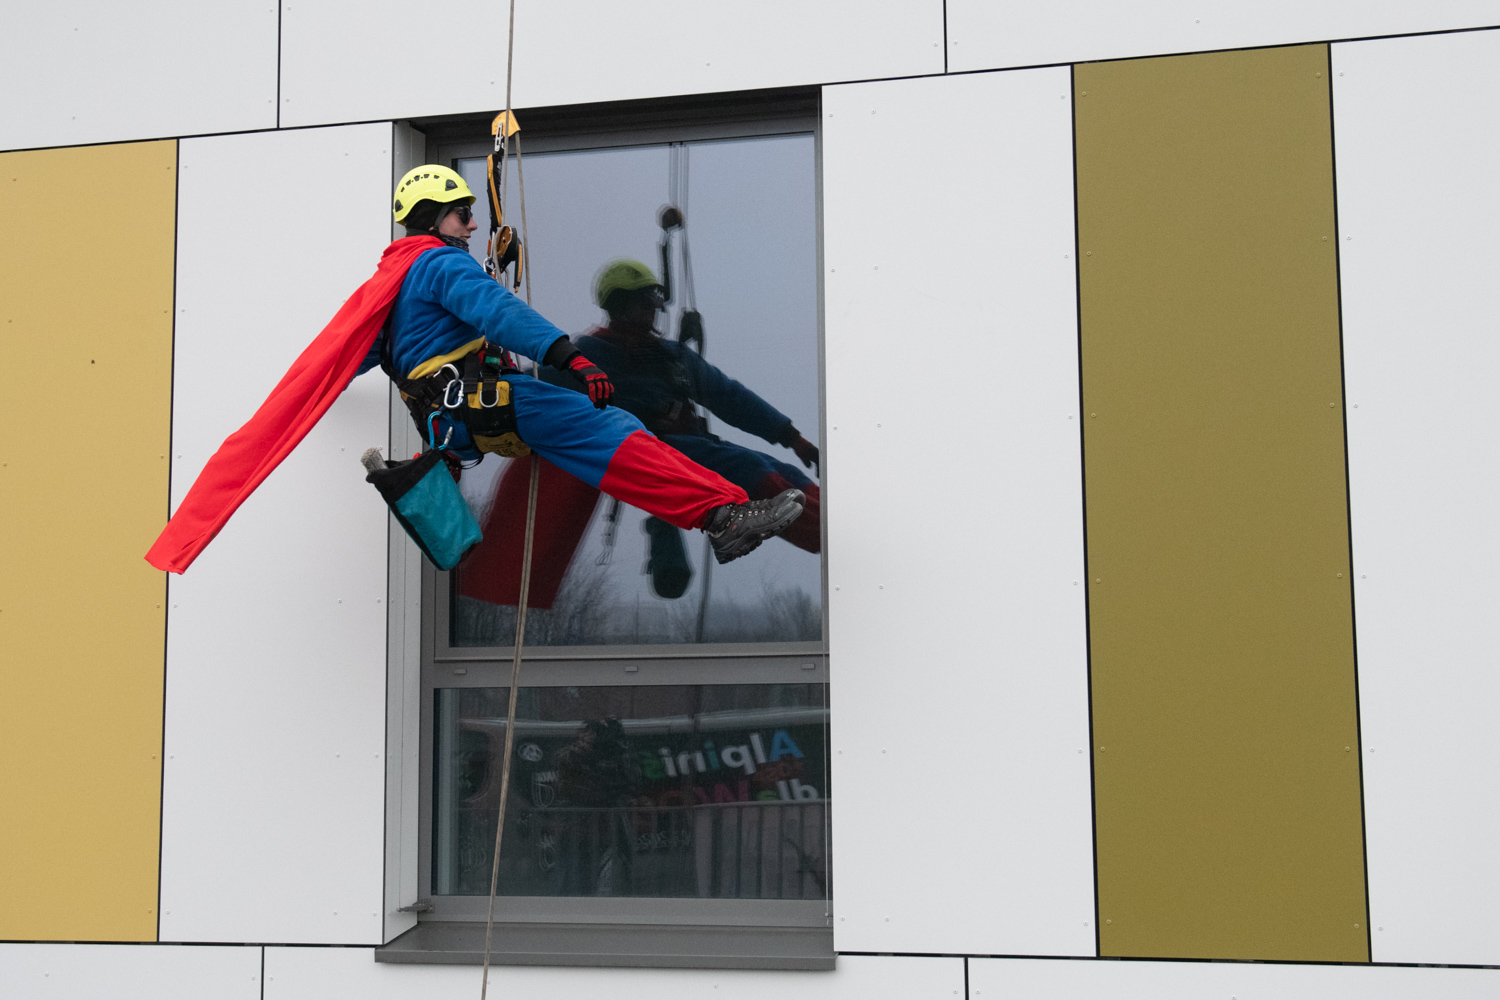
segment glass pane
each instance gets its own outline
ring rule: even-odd
[[[500,895],[818,899],[828,896],[828,712],[824,684],[797,685],[708,685],[521,689],[498,887]],[[508,691],[494,688],[438,689],[436,703],[433,891],[439,895],[487,895],[497,818]]]
[[[691,268],[691,300],[704,319],[703,359],[751,391],[814,442],[819,428],[813,143],[808,135],[526,156],[524,163],[534,306],[577,340],[609,322],[592,298],[595,274],[615,258],[634,257],[661,274],[659,209],[670,200],[684,211]],[[677,529],[607,497],[550,466],[544,470],[528,620],[528,645],[562,645],[821,640],[822,620],[818,516],[810,505],[799,536],[774,539],[729,566],[716,565],[702,533]],[[485,529],[486,540],[452,575],[451,643],[456,646],[506,646],[512,644],[529,463],[490,456],[465,474],[461,486]],[[758,498],[792,484],[817,497],[817,470],[803,467],[792,451],[727,422],[751,423],[744,411],[718,402],[718,413],[689,398],[686,403],[706,420],[701,434],[662,437]],[[689,289],[680,234],[669,245],[674,295],[655,325],[664,339],[676,341]],[[655,375],[636,373],[638,399],[677,392],[681,385],[668,364]],[[477,191],[484,182],[483,159],[459,161],[459,170]],[[656,402],[630,402],[629,409],[648,424],[661,418]],[[481,258],[489,211],[481,198],[474,253]],[[512,191],[509,223],[519,226],[519,206]]]

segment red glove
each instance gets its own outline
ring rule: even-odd
[[[580,353],[576,353],[567,361],[567,367],[586,387],[590,399],[596,408],[602,409],[608,405],[615,389],[605,372],[596,366]]]

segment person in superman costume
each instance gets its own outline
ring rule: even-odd
[[[409,234],[388,246],[376,274],[356,291],[301,356],[247,424],[228,438],[212,457],[145,558],[157,568],[180,573],[186,569],[240,505],[308,433],[355,376],[378,365],[383,355],[408,381],[442,375],[445,367],[488,345],[534,358],[570,374],[587,389],[587,396],[516,373],[505,375],[520,440],[562,472],[678,527],[705,530],[721,563],[740,557],[792,524],[802,512],[803,494],[791,489],[768,501],[750,501],[743,490],[661,442],[628,413],[607,406],[614,390],[607,377],[572,345],[568,337],[492,278],[467,252],[467,240],[476,227],[469,210],[475,199],[460,175],[444,166],[424,165],[409,172],[397,187],[393,215]],[[457,459],[475,461],[483,456],[467,425],[444,412],[434,422],[435,440]]]

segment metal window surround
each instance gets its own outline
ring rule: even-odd
[[[502,897],[497,899],[491,964],[732,969],[833,970],[832,900],[546,897]],[[417,925],[374,952],[376,962],[412,964],[479,964],[484,956],[485,896],[432,896],[433,693],[437,688],[509,686],[511,648],[450,646],[447,630],[450,580],[424,561],[421,577],[421,730],[417,829],[421,831],[418,868],[420,909]],[[819,96],[815,87],[795,90],[632,102],[581,109],[520,109],[516,115],[528,127],[527,153],[789,134],[813,134],[816,166],[819,162]],[[827,683],[827,573],[823,574],[823,638],[822,642],[530,647],[523,652],[521,682],[524,687]],[[489,152],[488,117],[468,115],[412,123],[426,132],[428,162],[445,162]],[[823,360],[821,179],[817,177],[818,357]],[[827,440],[823,387],[819,384],[820,440]],[[404,409],[393,397],[392,427],[408,422]]]
[[[677,925],[496,922],[490,949],[490,964],[523,965],[831,971],[835,968],[832,928],[744,927],[721,925]],[[374,953],[377,963],[482,965],[485,933],[484,923],[471,921],[425,921]]]

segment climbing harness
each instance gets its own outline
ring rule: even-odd
[[[527,244],[525,202],[518,126],[512,111],[511,94],[514,42],[515,0],[510,0],[507,55],[505,112],[495,119],[494,132],[500,157],[498,186],[493,152],[488,160],[491,209],[491,230],[488,270],[502,285],[507,256],[514,245],[513,291],[520,289],[521,277],[525,272],[526,300],[530,304],[530,278],[524,248]],[[521,669],[531,574],[540,471],[540,457],[531,452],[527,509],[517,610],[517,619],[504,739],[499,801],[486,922],[481,993],[481,1000],[486,1000],[491,946],[502,843],[511,774]],[[502,230],[505,204],[504,173],[508,159],[508,139],[513,134],[517,136],[516,159],[522,222],[522,238],[516,242],[512,232],[507,240]],[[536,375],[540,359],[533,359],[532,375]]]
[[[391,339],[388,328],[382,339],[380,362],[383,370],[395,385],[419,430],[426,427],[434,416],[443,416],[449,419],[449,439],[454,422],[466,424],[476,450],[508,457],[525,457],[531,450],[519,437],[510,386],[503,377],[522,374],[510,353],[483,340],[465,346],[452,354],[428,362],[423,368],[438,363],[437,370],[424,376],[409,378],[396,371],[391,353]]]

